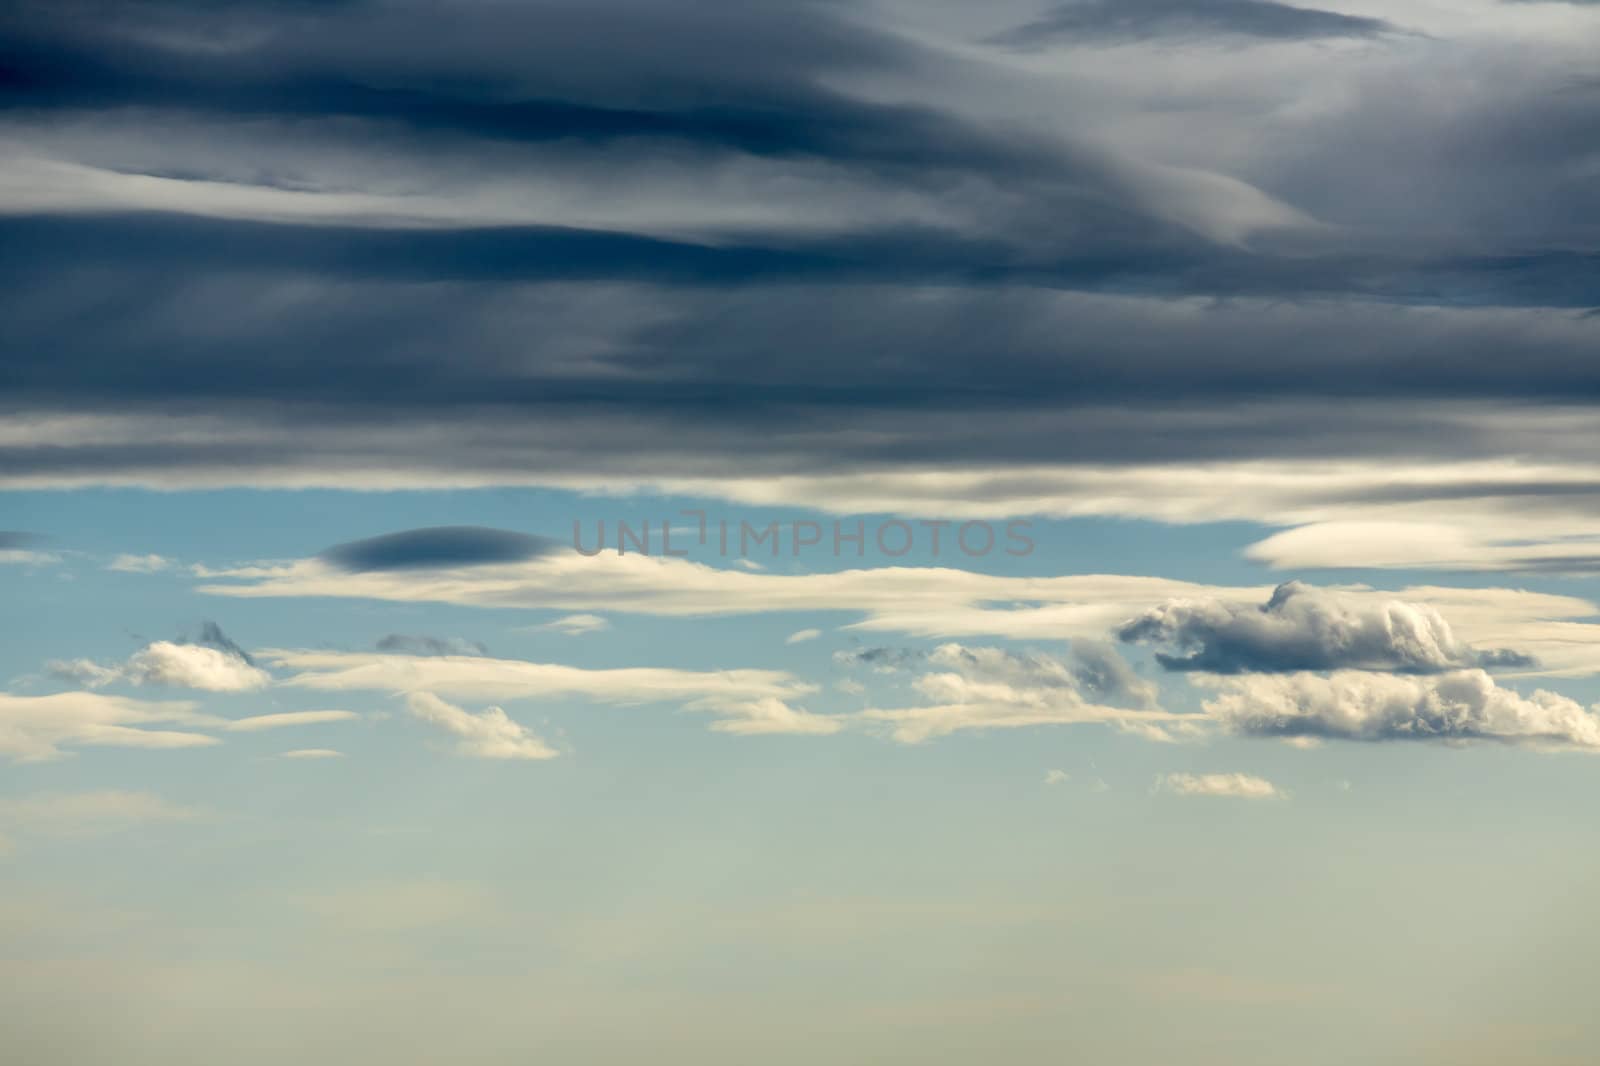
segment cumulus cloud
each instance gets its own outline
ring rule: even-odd
[[[502,708],[492,706],[475,713],[449,703],[428,692],[413,692],[407,698],[407,707],[415,718],[437,727],[459,738],[457,749],[461,754],[479,758],[500,759],[543,760],[557,757],[559,753],[525,727],[511,719]]]
[[[1395,600],[1355,599],[1295,581],[1280,585],[1263,606],[1213,599],[1171,600],[1144,612],[1117,628],[1117,636],[1125,642],[1155,645],[1157,660],[1168,669],[1222,674],[1350,669],[1389,670],[1412,673],[1437,673],[1472,666],[1532,667],[1536,662],[1528,655],[1504,649],[1476,651],[1457,639],[1439,611],[1425,605]]]
[[[84,659],[52,662],[46,666],[50,676],[95,688],[121,683],[143,686],[166,686],[218,692],[237,692],[261,689],[271,682],[270,675],[239,656],[203,645],[156,641],[137,652],[124,663],[108,666]]]
[[[257,691],[271,683],[271,676],[256,666],[251,655],[234,642],[215,622],[206,621],[193,642],[155,641],[136,652],[123,663],[108,666],[86,659],[49,662],[45,669],[54,678],[94,688],[120,683],[142,686],[162,686],[221,692]]]
[[[1203,704],[1208,715],[1224,728],[1243,735],[1289,739],[1338,739],[1360,741],[1498,742],[1535,748],[1593,750],[1600,748],[1600,713],[1564,696],[1539,689],[1526,696],[1500,685],[1484,670],[1468,670],[1428,677],[1342,670],[1327,676],[1307,673],[1204,678],[1197,681],[1218,691]]]
[[[1170,773],[1157,779],[1157,789],[1181,796],[1218,797],[1258,800],[1281,798],[1284,794],[1275,784],[1263,778],[1242,773],[1214,773],[1210,774]]]
[[[63,756],[70,747],[101,746],[154,749],[202,747],[219,743],[214,737],[192,731],[154,728],[150,726],[181,725],[204,728],[217,725],[219,720],[200,713],[192,702],[155,702],[83,692],[71,692],[45,696],[22,696],[0,693],[0,754],[22,762],[51,760]]]

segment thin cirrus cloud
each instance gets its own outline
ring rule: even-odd
[[[1273,782],[1257,776],[1243,773],[1209,773],[1205,774],[1169,773],[1157,779],[1156,790],[1181,796],[1254,800],[1280,799],[1285,795]]]
[[[262,651],[263,658],[290,674],[281,681],[282,686],[323,692],[374,691],[407,696],[424,692],[431,698],[422,702],[424,716],[439,725],[470,725],[462,714],[475,720],[480,716],[456,707],[457,714],[430,701],[445,697],[464,700],[543,700],[576,697],[610,705],[633,706],[666,702],[711,715],[713,730],[747,734],[830,734],[843,728],[837,717],[809,713],[793,704],[815,692],[815,686],[782,671],[749,669],[706,671],[643,667],[594,669],[519,660],[465,657],[429,657],[287,650]],[[501,729],[496,715],[488,724]]]
[[[589,613],[578,613],[564,616],[534,628],[558,633],[569,636],[581,636],[605,631],[610,628],[610,622],[602,616]]]
[[[360,717],[357,713],[343,710],[310,710],[306,711],[282,712],[251,716],[230,720],[225,727],[230,732],[250,732],[354,720]]]
[[[117,747],[155,750],[206,747],[220,743],[215,737],[194,730],[216,726],[218,720],[199,711],[196,703],[185,701],[149,701],[85,692],[70,692],[43,696],[22,696],[0,693],[0,754],[18,762],[35,762],[59,759],[79,747]]]

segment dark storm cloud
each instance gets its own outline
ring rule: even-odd
[[[38,6],[0,25],[5,59],[0,105],[12,109],[161,109],[225,119],[365,119],[387,124],[421,137],[486,138],[536,143],[568,140],[590,144],[631,139],[764,156],[817,156],[911,166],[1043,166],[1052,154],[1044,144],[1015,143],[925,107],[874,104],[827,90],[817,80],[823,73],[899,67],[917,54],[907,44],[839,17],[829,4],[809,3],[736,5],[609,0],[604,3],[538,3],[523,5],[343,5],[286,12],[241,5],[220,12],[182,11],[187,34],[150,32],[135,20],[93,22]],[[249,43],[237,48],[197,48],[197,42],[237,35]]]
[[[994,42],[1020,48],[1035,48],[1058,43],[1155,38],[1201,39],[1215,37],[1237,37],[1279,40],[1300,40],[1346,37],[1370,37],[1395,30],[1392,24],[1383,20],[1260,0],[1078,0],[1051,9],[1040,17],[995,37]]]
[[[1069,463],[1354,456],[1542,454],[1552,445],[1512,427],[1463,423],[1439,404],[1592,404],[1600,234],[1591,164],[1598,96],[1521,43],[1504,45],[1503,76],[1414,92],[1459,68],[1448,41],[1386,40],[1384,62],[1303,101],[1270,70],[1262,98],[1184,100],[1192,140],[1237,146],[1208,162],[1144,123],[1166,120],[1137,62],[1096,90],[1024,76],[1006,50],[971,51],[928,10],[895,27],[883,11],[831,3],[195,3],[73,1],[8,5],[0,15],[0,133],[8,148],[0,229],[0,416],[46,427],[0,437],[0,477],[68,482],[106,477],[251,479],[345,470],[360,478],[511,479],[536,475],[815,472],[947,462]],[[1372,36],[1386,24],[1334,13],[1237,0],[1184,7],[1213,31],[1259,37]],[[1083,19],[1128,18],[1164,33],[1177,8],[1142,0],[1061,8]],[[48,420],[71,415],[159,420],[87,435]],[[211,419],[203,434],[159,433],[170,418]]]
[[[1531,657],[1508,649],[1477,651],[1455,637],[1446,621],[1431,607],[1400,601],[1356,601],[1297,582],[1281,584],[1264,606],[1212,599],[1176,600],[1154,607],[1119,627],[1115,635],[1124,642],[1155,645],[1157,661],[1168,670],[1226,674],[1348,670],[1377,670],[1416,674],[1431,674],[1477,667],[1529,667],[1537,664]]]
[[[554,550],[558,545],[547,539],[515,532],[482,527],[457,526],[425,528],[394,533],[338,545],[323,552],[320,558],[339,568],[356,572],[460,567],[523,561]]]

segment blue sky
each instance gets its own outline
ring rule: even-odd
[[[1567,1066],[1593,1060],[1590,814],[1600,740],[1600,456],[1594,447],[1596,7],[1589,3],[1134,0],[992,3],[342,0],[336,3],[56,0],[0,14],[0,620],[0,1058],[32,1066],[216,1063],[827,1062],[1274,1066],[1369,1062]],[[618,524],[650,530],[648,551],[617,551]],[[772,527],[778,546],[739,547],[740,530]]]

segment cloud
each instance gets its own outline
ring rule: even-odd
[[[37,565],[51,564],[59,561],[59,556],[31,549],[42,543],[46,539],[35,534],[16,531],[0,531],[0,564]]]
[[[847,632],[900,634],[937,639],[995,637],[1023,641],[1098,640],[1131,618],[1172,599],[1256,604],[1271,598],[1273,588],[1216,586],[1145,576],[1104,574],[1016,577],[939,567],[881,567],[808,574],[751,573],[673,558],[559,553],[508,567],[486,567],[418,579],[417,575],[341,573],[313,559],[213,573],[201,592],[238,597],[335,596],[397,602],[435,602],[491,608],[599,610],[675,618],[733,617],[779,610],[854,612],[859,618],[840,627]],[[1396,600],[1433,608],[1449,620],[1454,638],[1480,649],[1510,648],[1539,662],[1521,672],[1582,675],[1600,670],[1600,626],[1587,621],[1600,611],[1591,601],[1518,589],[1418,586],[1387,592],[1362,588],[1340,589],[1339,598],[1353,604],[1382,604]],[[837,654],[840,665],[898,668],[897,658],[921,653],[871,645]],[[1143,495],[1145,486],[1133,484],[1122,490]],[[1150,485],[1151,498],[1164,490]]]
[[[541,760],[555,758],[559,753],[525,727],[514,721],[499,707],[490,707],[473,714],[428,692],[413,692],[407,696],[407,707],[415,718],[437,727],[459,738],[457,749],[461,754],[473,757],[495,759]]]
[[[1069,774],[1059,769],[1051,769],[1046,772],[1044,780],[1044,784],[1052,786],[1066,783],[1070,778]]]
[[[271,676],[256,666],[239,649],[225,650],[206,645],[156,641],[135,653],[124,663],[106,666],[84,659],[50,662],[46,667],[52,677],[95,688],[120,683],[142,686],[164,686],[216,692],[239,692],[259,690],[271,682]]]
[[[406,0],[372,5],[142,5],[90,20],[32,3],[5,25],[0,304],[16,354],[0,436],[3,484],[453,486],[703,479],[727,494],[808,489],[806,478],[884,478],[904,487],[982,466],[998,472],[984,506],[1086,506],[1133,515],[1178,504],[1157,492],[1075,493],[1071,481],[1146,483],[1188,467],[1189,496],[1275,519],[1282,499],[1221,491],[1266,459],[1365,461],[1357,479],[1381,490],[1391,466],[1546,455],[1575,477],[1597,458],[1585,435],[1537,427],[1557,404],[1590,417],[1594,240],[1570,221],[1596,216],[1585,145],[1592,144],[1591,27],[1545,33],[1542,16],[1522,5],[1489,5],[1464,22],[1441,8],[1410,11],[1432,35],[1353,47],[1256,49],[1247,65],[1218,50],[1162,47],[1175,34],[1232,41],[1368,38],[1391,29],[1383,19],[1260,0],[1093,0],[1052,6],[1013,40],[1077,40],[1071,78],[1037,56],[970,47],[971,21],[940,5],[765,4],[669,11],[652,3],[478,5],[463,13]],[[1003,491],[1043,472],[1057,492]],[[1331,488],[1314,503],[1361,511]],[[122,287],[140,298],[108,305],[99,294]],[[1478,512],[1510,509],[1490,492]],[[1196,467],[1231,463],[1221,481]]]
[[[426,635],[390,634],[380,639],[376,646],[379,651],[416,655],[461,655],[484,656],[488,651],[483,644],[461,638],[442,638]]]
[[[994,42],[1020,48],[1036,48],[1059,43],[1087,43],[1158,38],[1178,39],[1253,38],[1268,40],[1302,40],[1373,37],[1396,30],[1385,20],[1261,0],[1075,0],[1055,7],[1038,18],[995,37]]]
[[[298,760],[317,760],[343,758],[343,753],[334,749],[320,748],[309,748],[285,751],[280,754],[279,758]]]
[[[725,715],[712,723],[710,728],[714,731],[740,735],[831,735],[841,732],[845,727],[845,721],[841,717],[815,714],[793,707],[783,699],[773,696],[765,696],[747,702],[718,706],[717,702],[701,702],[702,708],[723,710]]]
[[[201,630],[193,643],[216,650],[253,667],[254,661],[250,654],[229,637],[216,622],[208,620],[202,623]]]
[[[321,557],[333,566],[352,572],[445,569],[522,561],[552,550],[555,544],[545,539],[515,532],[478,527],[456,526],[408,530],[339,545],[325,551]]]
[[[162,572],[174,568],[173,561],[157,554],[138,555],[134,554],[119,554],[106,566],[107,570],[117,572],[147,574]]]
[[[602,616],[586,613],[580,613],[562,617],[536,628],[557,632],[571,636],[580,636],[604,631],[610,628],[610,622]]]
[[[0,822],[12,828],[38,835],[70,836],[112,830],[142,823],[195,820],[202,813],[193,808],[172,803],[155,794],[141,791],[100,790],[83,792],[44,792],[0,800]]]
[[[103,746],[150,749],[167,749],[209,746],[219,743],[214,737],[195,732],[146,728],[156,725],[214,726],[218,720],[199,713],[191,702],[154,702],[82,692],[70,692],[36,697],[0,694],[0,754],[21,762],[47,761],[65,755],[64,749],[80,746]]]
[[[795,631],[785,638],[785,643],[791,645],[813,641],[821,636],[821,630],[812,628]]]
[[[222,692],[256,690],[268,684],[271,677],[238,656],[205,646],[176,644],[162,641],[153,643],[134,655],[122,669],[122,676],[135,685],[161,685]]]
[[[1204,727],[1197,715],[1172,715],[1153,706],[1154,688],[1140,683],[1133,691],[1086,691],[1107,676],[1106,648],[1097,648],[1092,671],[1085,680],[1071,663],[1036,652],[1020,652],[947,643],[925,655],[926,670],[912,684],[925,701],[922,705],[894,708],[869,707],[857,716],[862,722],[887,724],[894,740],[911,745],[962,731],[1094,723],[1121,726],[1148,739],[1171,740]]]
[[[228,731],[241,732],[253,732],[288,727],[354,720],[361,717],[354,712],[339,710],[311,710],[265,714],[230,720],[225,727]]]
[[[1148,610],[1118,627],[1117,637],[1125,642],[1156,645],[1156,659],[1167,669],[1222,674],[1353,669],[1384,670],[1412,673],[1439,673],[1471,666],[1531,667],[1537,664],[1531,656],[1503,649],[1478,652],[1457,639],[1439,611],[1425,605],[1395,600],[1356,599],[1294,581],[1279,586],[1264,605],[1205,599],[1172,600]]]
[[[1483,670],[1466,670],[1426,678],[1342,670],[1327,676],[1305,673],[1197,679],[1197,683],[1218,690],[1204,705],[1207,715],[1229,731],[1248,736],[1369,741],[1495,742],[1541,749],[1600,749],[1600,714],[1566,697],[1539,689],[1527,696],[1501,686]]]
[[[420,692],[462,700],[546,700],[578,697],[616,706],[675,703],[687,710],[712,714],[715,731],[750,734],[823,734],[839,731],[839,719],[798,710],[792,703],[811,694],[815,688],[782,671],[742,669],[702,671],[641,667],[609,669],[591,669],[518,660],[468,657],[433,657],[282,650],[261,653],[272,664],[293,673],[280,684],[319,691],[375,691],[405,694]]]
[[[1157,779],[1157,786],[1159,790],[1182,796],[1217,797],[1257,800],[1282,798],[1285,794],[1269,780],[1242,773],[1218,773],[1197,775],[1186,773],[1169,773]]]

